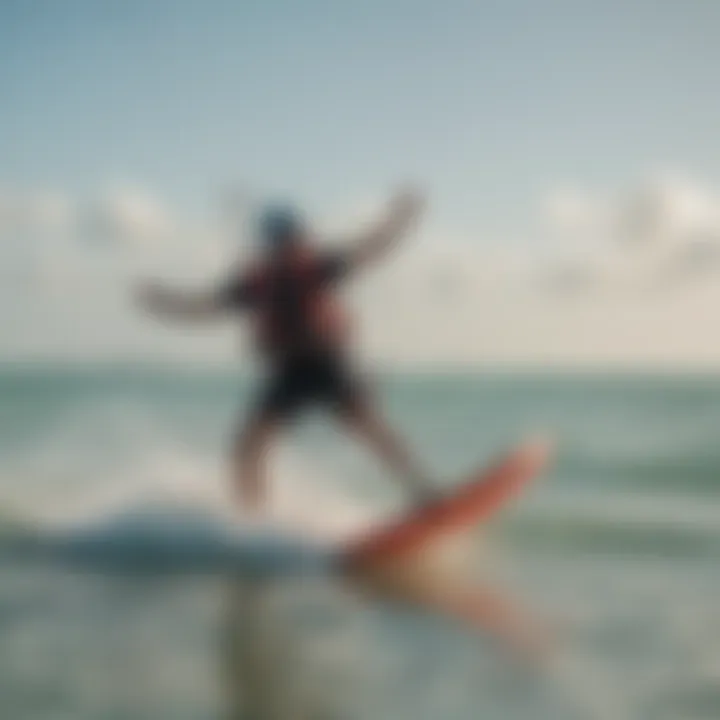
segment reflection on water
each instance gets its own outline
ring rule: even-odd
[[[360,690],[378,693],[382,685],[396,692],[425,691],[412,675],[419,668],[412,661],[403,669],[401,660],[385,674],[367,646],[372,640],[372,627],[353,633],[353,622],[359,629],[364,612],[393,607],[396,613],[419,611],[418,622],[427,611],[448,618],[450,634],[463,633],[476,637],[479,646],[484,638],[495,641],[493,646],[503,655],[527,665],[531,659],[537,671],[541,670],[537,626],[508,592],[492,584],[442,585],[438,577],[422,573],[420,568],[404,573],[385,568],[383,573],[349,579],[342,587],[334,586],[335,600],[342,598],[341,614],[334,613],[329,596],[318,595],[317,578],[313,587],[295,579],[232,577],[225,581],[222,619],[217,637],[226,710],[229,720],[282,720],[312,718],[366,717],[361,708],[372,703]],[[311,603],[303,604],[303,594],[313,593]],[[426,645],[424,652],[436,650]],[[368,663],[377,665],[368,671]]]
[[[294,591],[281,581],[235,577],[227,581],[223,616],[218,635],[219,656],[228,717],[232,720],[260,719],[265,720],[287,720],[291,718],[333,718],[346,717],[361,683],[369,681],[362,662],[352,662],[352,653],[335,651],[330,658],[321,648],[328,639],[322,635],[331,629],[326,617],[323,623],[311,622],[309,628],[293,624],[292,615],[282,603],[283,590]],[[482,616],[480,626],[471,627],[506,639],[505,632],[514,639],[519,636],[518,627],[513,624],[517,616],[509,614],[509,598],[489,588],[476,588],[472,597],[492,609],[482,608],[492,619]],[[341,675],[354,678],[354,682],[336,682]],[[418,598],[427,609],[431,606],[423,598]],[[343,639],[336,637],[335,641],[342,649]],[[498,633],[499,615],[504,623]],[[458,612],[455,617],[466,621]]]
[[[615,563],[596,560],[585,563],[542,563],[521,569],[532,596],[542,588],[543,606],[561,610],[570,627],[574,649],[565,675],[550,675],[544,662],[527,662],[483,623],[473,627],[444,609],[370,593],[359,595],[331,577],[257,578],[209,575],[174,577],[143,573],[107,575],[49,567],[14,567],[0,564],[0,694],[3,720],[105,720],[262,720],[266,719],[391,720],[472,720],[480,714],[509,720],[634,719],[665,697],[671,707],[695,708],[682,717],[712,718],[719,699],[712,675],[717,657],[712,624],[716,606],[694,599],[693,589],[701,586],[700,568],[687,568],[685,603],[676,606],[667,592],[674,586],[662,567],[618,580]],[[502,606],[517,607],[516,594],[487,583],[475,588]],[[712,598],[713,578],[704,573],[708,600]],[[661,707],[652,717],[678,717]]]
[[[225,612],[218,639],[222,666],[220,671],[224,684],[228,720],[287,720],[291,718],[318,717],[320,710],[313,698],[303,693],[299,676],[300,668],[294,665],[298,658],[294,635],[282,613],[273,607],[273,595],[277,587],[276,581],[260,579],[251,580],[235,577],[228,581],[225,591]],[[308,654],[304,656],[306,663],[312,657]]]

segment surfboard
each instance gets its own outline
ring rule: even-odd
[[[548,443],[540,441],[530,441],[517,446],[491,465],[473,473],[455,489],[439,500],[391,521],[385,525],[349,542],[341,551],[342,562],[346,568],[353,570],[372,566],[419,552],[453,533],[458,533],[489,518],[522,490],[528,482],[545,468],[551,455]]]

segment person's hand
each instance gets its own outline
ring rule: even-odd
[[[390,211],[393,218],[402,223],[411,221],[420,215],[424,208],[426,203],[424,194],[415,188],[409,187],[402,189],[395,194],[390,204]]]
[[[134,292],[135,302],[144,310],[151,313],[160,313],[166,305],[167,294],[161,285],[153,281],[144,281],[137,285]]]

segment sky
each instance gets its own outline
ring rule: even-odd
[[[230,226],[228,212],[273,197],[289,198],[307,210],[321,228],[339,234],[382,210],[385,197],[399,184],[414,183],[428,193],[429,210],[418,239],[356,294],[369,354],[390,362],[477,365],[482,363],[700,365],[720,363],[720,345],[706,332],[720,294],[714,276],[715,246],[720,244],[720,96],[716,91],[720,5],[700,0],[609,0],[593,3],[574,0],[443,0],[233,0],[163,0],[111,3],[88,0],[0,1],[0,357],[230,359],[234,341],[226,328],[157,328],[139,315],[128,298],[134,280],[151,272],[198,282],[216,276],[242,241]]]

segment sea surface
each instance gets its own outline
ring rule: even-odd
[[[247,525],[244,549],[250,562],[234,569],[210,561],[229,523],[236,523],[225,458],[234,429],[248,408],[253,381],[231,371],[169,367],[58,367],[17,365],[0,369],[0,717],[15,720],[184,720],[289,718],[366,720],[587,719],[708,720],[720,718],[720,377],[541,373],[379,375],[372,379],[381,408],[437,479],[447,487],[522,438],[539,433],[554,441],[557,455],[551,468],[475,539],[475,580],[508,596],[547,628],[553,648],[550,664],[520,662],[490,639],[448,618],[350,589],[331,573],[297,564],[269,571],[275,557],[267,526]],[[403,491],[369,455],[318,413],[287,432],[270,461],[271,521],[290,536],[331,544],[405,505]],[[75,555],[60,541],[89,538],[92,553]],[[57,552],[27,552],[36,538],[45,539]]]

